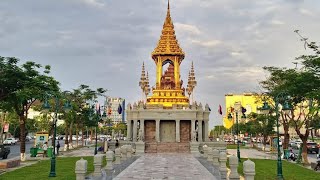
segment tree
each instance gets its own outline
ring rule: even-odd
[[[290,114],[285,114],[282,110],[280,113],[282,124],[284,128],[285,136],[284,148],[288,148],[289,134],[288,135],[289,125],[292,124],[296,132],[302,141],[302,145],[303,149],[302,154],[304,162],[308,165],[307,150],[306,144],[309,134],[309,128],[319,113],[320,87],[320,60],[318,46],[314,43],[308,43],[306,38],[302,38],[308,48],[312,49],[315,53],[311,55],[303,55],[295,59],[302,62],[304,68],[300,69],[281,68],[275,67],[265,67],[264,69],[270,72],[270,76],[266,80],[261,82],[262,86],[269,91],[270,96],[275,97],[281,92],[285,92],[290,97],[289,102],[293,108]],[[280,102],[280,104],[284,104],[284,102]],[[298,31],[294,31],[299,34]],[[303,126],[305,130],[303,131]]]
[[[28,111],[35,101],[43,98],[47,93],[54,93],[59,90],[58,83],[53,77],[49,76],[50,70],[50,66],[45,66],[43,70],[41,65],[34,62],[29,61],[25,63],[20,66],[17,65],[19,59],[13,58],[1,58],[1,64],[10,64],[10,66],[1,66],[6,69],[0,71],[9,72],[15,71],[12,73],[6,73],[2,74],[3,78],[9,81],[1,81],[4,85],[2,90],[0,109],[9,110],[14,109],[15,113],[19,116],[20,136],[21,143],[20,146],[21,160],[25,162],[25,140],[26,124]],[[7,93],[7,89],[11,89],[11,93]],[[14,83],[13,80],[11,78],[14,78]],[[38,72],[42,70],[42,72]]]

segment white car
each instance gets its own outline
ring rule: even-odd
[[[9,138],[5,139],[5,141],[3,143],[3,144],[8,145],[16,144],[17,142],[18,141],[14,138]]]

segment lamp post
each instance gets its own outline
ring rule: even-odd
[[[289,98],[289,96],[285,94],[287,93],[281,92],[280,93],[276,95],[274,100],[275,100],[276,121],[277,131],[277,149],[278,153],[277,164],[277,179],[279,180],[283,180],[282,167],[281,154],[279,140],[280,140],[279,127],[279,116],[280,118],[279,109],[279,105],[283,105],[282,110],[285,114],[289,114],[291,110],[291,109],[288,102]],[[270,110],[270,107],[266,101],[267,100],[264,100],[263,105],[264,106],[260,108],[262,112],[262,114],[269,114]]]
[[[61,108],[59,107],[60,101],[58,96],[55,96],[54,99],[55,99],[54,114],[53,125],[54,129],[53,140],[52,142],[53,146],[53,154],[51,158],[51,166],[50,170],[49,177],[56,177],[56,163],[55,150],[56,132],[58,116],[58,110]],[[45,111],[49,111],[50,108],[51,110],[51,107],[47,99],[45,99],[45,101],[42,107]],[[71,105],[69,101],[66,101],[63,108],[67,113],[70,109],[71,111]]]
[[[100,105],[98,109],[97,108],[95,114],[93,113],[94,111],[94,106],[93,104],[91,110],[92,114],[90,114],[89,119],[91,120],[95,119],[95,146],[94,155],[98,154],[97,153],[97,129],[99,121],[102,119],[104,120],[106,117],[106,113],[103,109],[103,114],[101,114]]]
[[[234,105],[236,120],[236,126],[237,142],[237,153],[238,161],[241,162],[240,149],[239,133],[239,129],[238,114],[240,112],[241,108],[241,104],[238,102],[237,101]],[[229,113],[228,118],[229,120],[233,118],[232,117],[231,113]]]

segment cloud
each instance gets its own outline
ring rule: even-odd
[[[105,5],[102,0],[79,0],[82,2],[90,6],[99,7],[104,7]]]
[[[174,25],[176,30],[182,33],[190,33],[194,35],[199,35],[201,32],[198,27],[197,27],[193,25],[186,24],[180,23],[175,23]]]

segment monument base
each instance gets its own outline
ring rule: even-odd
[[[199,147],[200,143],[198,142],[190,142],[190,150],[191,154],[192,154],[196,157],[200,157]]]
[[[135,142],[136,152],[135,153],[139,155],[140,154],[144,154],[145,152],[145,142],[141,141],[137,141],[139,142]]]

